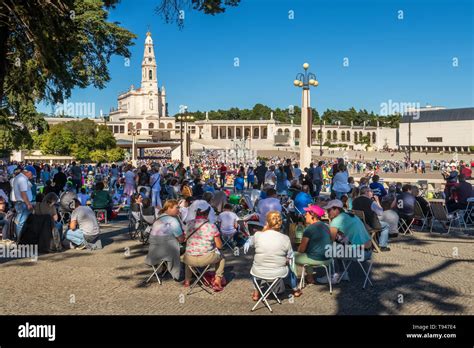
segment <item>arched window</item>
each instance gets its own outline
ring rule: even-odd
[[[317,131],[318,140],[321,140],[322,135],[322,131],[320,130]]]
[[[153,74],[152,70],[149,70],[149,80],[152,80],[153,78]]]
[[[131,133],[133,126],[132,122],[129,122],[127,126],[127,127],[128,134],[132,134]]]
[[[284,132],[285,135],[288,136],[290,135],[290,133],[289,129],[285,129]]]
[[[140,135],[140,131],[142,127],[141,123],[139,121],[136,125],[137,135]]]
[[[312,130],[311,135],[311,143],[313,143],[316,139],[316,131],[314,130]]]
[[[150,54],[151,52],[151,47],[147,47],[150,49],[148,50]]]
[[[241,129],[240,128],[236,128],[236,138],[240,139],[241,137]]]
[[[149,101],[149,109],[152,110],[153,110],[153,101],[151,98]]]
[[[154,124],[153,123],[149,123],[148,127],[149,129],[149,135],[152,135],[153,133]]]
[[[250,130],[249,128],[245,128],[244,132],[245,136],[245,138],[249,138],[250,136]]]
[[[259,128],[257,127],[258,128],[254,128],[253,134],[253,138],[256,139],[260,138],[259,137]]]
[[[374,131],[372,134],[372,142],[375,143],[376,143],[376,134]]]
[[[165,127],[164,125],[165,124],[160,122],[159,124],[159,128],[161,129]]]
[[[336,130],[334,130],[333,133],[333,140],[337,141],[338,139],[338,135]]]
[[[232,131],[232,127],[229,127],[228,129],[227,127],[227,131],[228,135],[227,135],[229,139],[232,139],[233,138]]]
[[[167,126],[168,129],[172,129],[172,123],[168,123]]]
[[[359,141],[361,141],[363,136],[363,134],[361,130],[358,135],[359,139]]]
[[[367,132],[367,138],[369,142],[370,144],[371,142],[371,136],[370,132]]]
[[[267,139],[268,133],[267,127],[264,127],[263,130],[262,134],[263,133],[262,137],[263,139]]]
[[[294,133],[294,135],[295,139],[299,139],[300,137],[300,130],[298,129],[296,129]]]
[[[354,142],[358,142],[358,133],[356,132],[354,132]]]
[[[345,142],[346,140],[346,136],[344,131],[342,131],[341,134],[341,141]]]
[[[326,139],[329,140],[331,140],[331,131],[329,130],[328,129]]]
[[[283,130],[282,129],[278,129],[277,133],[278,135],[282,135],[283,134]]]
[[[351,139],[350,133],[348,130],[346,134],[346,139],[348,142],[352,140]]]

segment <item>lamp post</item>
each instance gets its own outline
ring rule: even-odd
[[[322,125],[323,127],[322,115],[320,118],[320,132],[319,136],[320,152],[320,157],[324,156],[323,155],[322,144],[323,136],[323,132]]]
[[[311,143],[312,121],[312,114],[310,104],[310,86],[316,87],[320,83],[316,80],[316,76],[312,73],[308,72],[309,64],[307,63],[303,63],[304,73],[298,73],[295,80],[293,82],[294,86],[302,88],[302,98],[301,121],[300,148],[300,167],[302,168],[309,167],[311,160]]]
[[[136,166],[137,159],[136,158],[136,138],[137,132],[139,132],[139,130],[137,130],[134,124],[133,123],[130,129],[129,127],[128,134],[132,136],[132,152],[131,157],[132,165],[135,166]]]
[[[187,130],[187,123],[190,122],[194,121],[194,117],[195,116],[182,114],[177,117],[177,118],[180,123],[180,154],[181,162],[185,164],[185,165],[189,165],[190,149],[189,142],[190,138],[188,133]],[[185,163],[184,148],[186,145],[186,162],[188,163]],[[183,133],[186,133],[186,141],[184,141],[183,137]],[[186,127],[186,130],[183,129],[183,122]],[[187,106],[185,109],[185,114],[187,111]]]

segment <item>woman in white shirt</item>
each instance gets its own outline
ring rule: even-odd
[[[252,276],[260,279],[271,280],[278,278],[284,278],[284,281],[290,283],[292,289],[295,297],[301,296],[302,292],[297,287],[297,280],[295,274],[288,268],[289,260],[293,260],[293,251],[289,237],[280,232],[283,221],[280,212],[272,211],[266,215],[266,224],[262,232],[256,232],[254,236],[250,238],[248,244],[255,246],[255,254],[253,264],[250,272]],[[259,297],[259,291],[255,289],[252,296],[253,301],[258,301]]]

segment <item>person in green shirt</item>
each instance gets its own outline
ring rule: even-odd
[[[295,254],[295,263],[300,266],[307,265],[308,271],[306,274],[306,283],[314,283],[314,279],[312,273],[312,266],[328,265],[331,260],[325,254],[328,245],[331,245],[331,239],[329,227],[319,219],[326,213],[323,209],[317,205],[310,205],[304,209],[305,213],[305,219],[308,226],[305,230],[300,244],[298,250]]]
[[[99,182],[97,183],[96,184],[95,189],[91,196],[92,200],[92,208],[93,210],[100,209],[105,209],[107,212],[107,219],[111,219],[112,210],[112,206],[113,202],[109,192],[104,190],[105,187],[103,182]]]

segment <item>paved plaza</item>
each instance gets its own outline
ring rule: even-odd
[[[121,220],[102,228],[101,236],[104,248],[98,251],[72,250],[55,254],[41,255],[37,261],[23,260],[2,260],[0,264],[0,278],[2,282],[0,289],[0,315],[79,314],[157,315],[182,314],[200,315],[215,314],[251,314],[250,309],[254,304],[251,299],[252,283],[249,274],[253,255],[234,256],[230,251],[226,251],[226,277],[230,282],[223,292],[210,295],[203,291],[187,296],[181,284],[173,281],[168,275],[161,286],[155,281],[144,286],[143,281],[152,271],[144,263],[147,247],[129,238],[126,219],[123,215]],[[333,295],[329,294],[328,285],[309,285],[303,291],[302,297],[293,299],[288,294],[281,305],[272,305],[275,314],[311,314],[324,315],[347,314],[399,314],[403,315],[440,314],[474,314],[473,301],[474,277],[474,231],[470,230],[467,235],[457,231],[451,236],[416,231],[415,237],[400,237],[391,240],[392,251],[374,255],[373,286],[362,291],[362,271],[355,265],[350,269],[351,281],[335,285]],[[270,314],[266,308],[260,308],[253,315]]]

